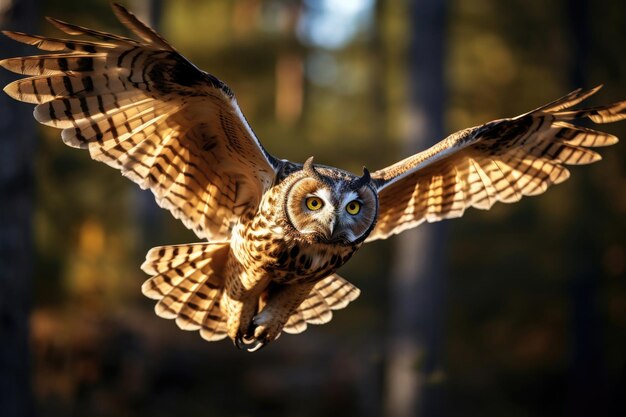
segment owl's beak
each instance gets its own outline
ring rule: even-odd
[[[336,222],[335,218],[331,219],[328,225],[328,227],[325,234],[325,238],[330,241],[333,239],[335,230]]]
[[[344,234],[341,227],[337,227],[339,223],[334,219],[329,222],[328,227],[325,231],[324,236],[325,240],[329,243],[338,243],[344,240],[345,238]]]

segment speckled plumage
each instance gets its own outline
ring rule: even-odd
[[[513,203],[528,195],[537,195],[570,176],[565,166],[599,161],[600,155],[587,148],[615,144],[617,137],[573,124],[585,118],[602,124],[626,118],[626,102],[577,110],[570,109],[600,89],[578,90],[537,109],[514,118],[497,120],[458,132],[426,150],[371,174],[366,169],[360,177],[336,168],[314,165],[311,157],[304,165],[277,159],[265,150],[241,113],[231,89],[214,76],[196,68],[161,37],[118,4],[112,7],[119,20],[138,36],[140,41],[49,19],[58,28],[69,35],[87,35],[98,41],[58,39],[5,31],[6,36],[52,53],[44,55],[3,59],[1,66],[27,77],[10,84],[3,90],[15,99],[36,104],[34,115],[39,122],[62,130],[62,140],[69,146],[89,150],[91,157],[117,169],[141,187],[151,189],[159,205],[167,209],[206,242],[152,248],[141,268],[151,276],[142,287],[143,294],[156,300],[155,312],[161,317],[174,320],[181,329],[197,331],[208,341],[231,338],[238,347],[253,351],[276,339],[283,332],[300,333],[310,324],[328,323],[334,310],[344,308],[360,294],[358,289],[335,273],[366,242],[385,238],[421,224],[461,216],[467,207],[488,209],[497,202]]]

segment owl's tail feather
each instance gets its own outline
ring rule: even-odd
[[[309,295],[301,304],[290,317],[283,329],[287,333],[295,334],[300,333],[306,330],[307,324],[324,324],[328,322],[332,319],[332,310],[336,310],[344,308],[352,301],[356,299],[360,294],[360,290],[348,281],[336,274],[333,274],[321,280],[314,286]]]
[[[142,286],[142,293],[152,299],[158,300],[155,309],[157,316],[168,319],[175,319],[177,325],[184,330],[199,330],[202,337],[209,341],[221,340],[226,337],[226,318],[220,310],[219,304],[224,284],[223,273],[230,248],[229,242],[213,242],[155,247],[146,254],[146,260],[141,267],[144,272],[153,275]]]

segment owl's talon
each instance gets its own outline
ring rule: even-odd
[[[238,334],[234,340],[234,343],[237,348],[241,350],[246,350],[249,352],[254,352],[264,347],[267,343],[266,339],[257,338],[253,337],[249,338],[240,334]]]
[[[234,340],[234,343],[237,348],[241,350],[246,350],[250,344],[246,339],[241,333],[238,333]]]
[[[252,344],[251,342],[252,347],[247,348],[247,351],[250,352],[254,352],[259,350],[267,345],[267,343],[263,340],[256,339]]]

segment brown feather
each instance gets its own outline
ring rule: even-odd
[[[143,188],[151,188],[159,205],[169,210],[200,237],[216,240],[228,239],[233,226],[244,213],[256,210],[262,195],[273,183],[280,163],[265,151],[244,118],[229,88],[218,79],[198,69],[175,51],[162,37],[121,6],[115,4],[113,8],[120,21],[141,37],[142,41],[98,31],[54,19],[47,20],[69,35],[88,35],[101,41],[95,42],[49,38],[15,32],[4,32],[10,38],[57,54],[12,58],[0,61],[0,65],[12,71],[29,76],[5,86],[6,93],[18,100],[36,104],[35,117],[41,123],[62,129],[62,139],[69,146],[88,149],[92,158],[116,168]]]
[[[564,165],[577,165],[593,163],[601,159],[599,154],[587,148],[613,145],[618,139],[610,134],[568,123],[587,118],[599,124],[626,119],[626,101],[604,106],[577,110],[568,110],[598,91],[600,86],[588,91],[577,90],[536,110],[511,119],[502,119],[455,133],[427,150],[374,173],[372,177],[379,191],[379,221],[367,240],[383,239],[426,221],[431,222],[461,216],[466,208],[490,209],[497,201],[508,203],[519,201],[521,197],[542,194],[550,185],[561,183],[570,176]]]

